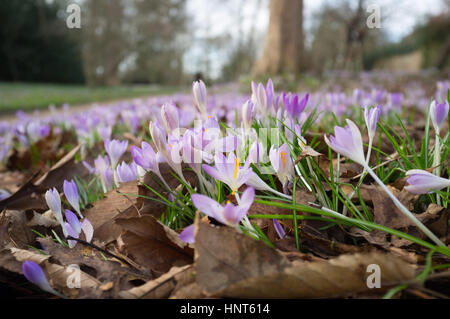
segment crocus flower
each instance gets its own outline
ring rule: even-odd
[[[206,87],[203,81],[201,80],[193,82],[193,92],[195,105],[197,109],[200,113],[201,114],[205,115],[207,111],[207,94]]]
[[[206,173],[212,177],[223,182],[228,185],[231,189],[233,194],[244,184],[246,183],[249,178],[252,171],[248,163],[241,167],[240,164],[240,158],[237,158],[231,151],[227,158],[222,154],[218,153],[215,158],[215,167],[210,166],[205,164],[202,166]]]
[[[287,185],[292,179],[294,175],[294,166],[290,154],[289,148],[287,144],[283,144],[282,146],[277,149],[272,145],[269,155],[272,167],[273,167],[279,179],[283,186],[284,192],[287,193]]]
[[[48,206],[61,226],[64,234],[67,238],[67,231],[64,224],[62,215],[61,204],[61,200],[59,194],[59,193],[56,188],[55,188],[48,190],[45,195],[45,199]]]
[[[326,143],[330,147],[336,152],[340,153],[345,156],[363,166],[365,165],[364,153],[363,148],[362,139],[360,131],[354,122],[348,119],[346,119],[348,125],[345,128],[337,126],[335,128],[335,136],[331,135],[329,140],[326,135],[324,138]]]
[[[165,103],[161,108],[161,112],[162,122],[167,133],[169,133],[178,129],[179,129],[179,118],[177,106],[172,102],[169,103]]]
[[[444,121],[448,114],[449,110],[449,105],[447,101],[443,103],[439,103],[434,100],[433,100],[430,106],[430,115],[435,131],[436,131],[438,135],[444,123]]]
[[[117,174],[119,178],[119,181],[123,183],[137,180],[137,168],[135,163],[134,162],[130,165],[129,165],[124,162],[123,162],[117,166]]]
[[[294,118],[299,118],[300,114],[302,113],[306,106],[309,98],[309,94],[308,93],[301,99],[298,98],[300,97],[296,94],[292,95],[288,94],[283,94],[283,100],[286,111],[288,115]]]
[[[113,184],[113,180],[112,179],[113,175],[112,170],[110,166],[110,162],[108,156],[103,157],[99,155],[94,162],[95,168],[95,173],[100,179],[102,186],[103,190],[105,193],[109,190],[112,189]]]
[[[414,170],[410,170],[405,174],[410,177],[406,181],[409,185],[405,187],[406,190],[414,194],[425,194],[445,188],[450,186],[450,180],[435,175],[424,170],[416,169],[412,169]]]
[[[240,222],[246,215],[250,207],[253,202],[255,194],[255,190],[250,187],[243,192],[241,199],[240,204],[236,206],[229,202],[224,206],[220,205],[219,203],[212,199],[204,195],[198,194],[192,195],[192,201],[198,210],[221,223],[233,227],[237,227]]]
[[[115,169],[117,165],[119,160],[125,152],[128,146],[128,142],[127,140],[123,141],[115,140],[106,140],[104,143],[105,149],[110,159],[112,168]]]
[[[285,230],[284,229],[277,219],[273,219],[273,224],[279,238],[282,239],[286,234]]]
[[[194,232],[195,229],[193,224],[184,229],[179,235],[179,238],[183,241],[189,244],[193,244],[195,243]]]
[[[70,236],[77,239],[79,238],[79,233],[76,232],[68,222],[65,222],[64,224],[67,231],[67,235],[66,238]],[[77,241],[73,240],[68,240],[69,248],[73,248],[77,243]]]
[[[253,115],[254,105],[252,101],[251,100],[247,100],[242,107],[242,123],[244,127],[245,132],[249,132],[247,131],[251,128],[251,124],[253,119]]]
[[[255,141],[250,148],[248,157],[248,161],[251,163],[255,164],[264,163],[265,161],[264,154],[265,156],[265,151],[262,142],[256,141]]]
[[[64,298],[65,297],[54,290],[50,285],[41,267],[36,263],[30,260],[28,260],[22,263],[22,271],[26,279],[37,286],[41,289],[45,291],[59,296]]]
[[[138,165],[147,170],[155,171],[159,170],[158,165],[157,155],[154,151],[151,145],[146,142],[141,142],[141,148],[134,146],[131,147],[131,152],[134,162]]]
[[[364,116],[366,125],[368,129],[368,132],[369,140],[372,141],[375,135],[380,114],[380,110],[381,111],[379,107],[372,108],[367,106],[364,110]]]
[[[97,131],[99,135],[102,139],[103,141],[110,140],[112,132],[112,127],[110,126],[102,126],[97,128]]]
[[[71,211],[70,210],[66,210],[65,212],[65,216],[68,224],[70,225],[72,230],[74,230],[76,234],[80,234],[82,230],[80,221],[79,220],[75,214]]]
[[[66,198],[70,204],[75,210],[80,217],[80,218],[84,218],[83,217],[80,210],[79,199],[79,195],[76,183],[72,180],[69,182],[65,180],[64,181],[63,185],[64,193]]]

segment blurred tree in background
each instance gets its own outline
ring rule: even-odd
[[[118,85],[122,79],[129,83],[179,83],[183,69],[182,58],[184,51],[182,38],[186,23],[185,0],[86,0],[83,6],[87,20],[83,28],[83,52],[86,77],[89,85]]]
[[[68,1],[58,0],[50,3],[44,0],[31,0],[9,1],[3,0],[0,6],[0,61],[0,81],[52,82],[69,83],[84,83],[80,45],[80,31],[73,29],[67,29],[64,12]]]

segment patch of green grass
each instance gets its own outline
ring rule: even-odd
[[[0,83],[0,113],[12,112],[18,110],[29,110],[46,108],[50,105],[60,106],[66,103],[73,105],[95,102],[112,101],[114,100],[155,95],[172,94],[181,90],[179,88],[144,85],[138,85],[111,87],[98,87],[92,88],[81,85],[40,84],[24,83]]]

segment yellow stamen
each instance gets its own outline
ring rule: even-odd
[[[226,203],[229,204],[232,202],[229,200],[227,200]]]
[[[234,175],[234,179],[236,179],[238,171],[240,160],[240,158],[236,158],[235,161],[235,168]]]
[[[207,118],[209,119],[213,116],[209,116]]]
[[[283,151],[281,151],[280,156],[283,164],[283,168],[285,168],[286,160],[286,155],[287,153]]]

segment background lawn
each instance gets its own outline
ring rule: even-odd
[[[9,113],[18,110],[31,110],[41,108],[46,108],[52,104],[59,106],[67,103],[72,105],[96,102],[109,101],[137,97],[141,97],[155,95],[171,94],[180,90],[174,87],[168,87],[144,85],[123,86],[115,87],[99,87],[91,88],[80,85],[37,84],[13,83],[0,83],[0,113]]]

